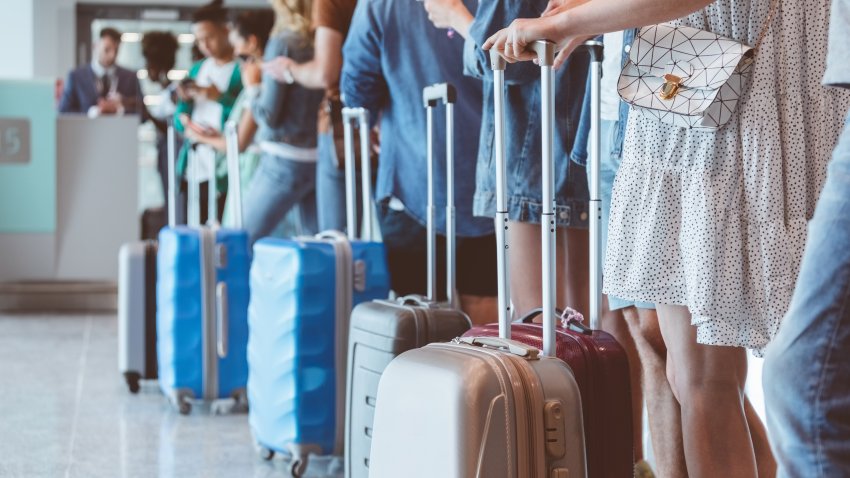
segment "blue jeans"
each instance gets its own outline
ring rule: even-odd
[[[850,476],[850,115],[834,152],[825,186],[821,194],[814,217],[809,224],[808,239],[795,292],[787,315],[774,342],[768,347],[763,378],[771,440],[779,465],[779,477],[829,477]]]
[[[600,131],[600,196],[602,204],[602,222],[601,226],[602,246],[601,256],[604,260],[607,248],[608,230],[613,186],[616,175],[621,163],[622,156],[616,153],[614,146],[618,129],[619,121],[602,120]],[[613,311],[632,306],[645,309],[655,309],[655,305],[651,303],[631,301],[608,295],[609,309]],[[588,168],[588,181],[590,180]]]
[[[290,210],[297,205],[301,215],[300,221],[303,234],[313,234],[317,232],[316,215],[315,184],[316,163],[296,161],[269,155],[264,153],[246,194],[243,207],[243,220],[252,244],[261,238],[272,234]]]

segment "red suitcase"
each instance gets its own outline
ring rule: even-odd
[[[601,290],[600,225],[601,203],[599,198],[599,99],[602,52],[602,42],[593,41],[586,44],[591,57],[591,120],[592,125],[590,151],[590,210],[597,212],[590,217],[591,301],[591,328],[587,328],[574,313],[567,317],[562,314],[561,324],[557,327],[553,344],[551,338],[545,337],[542,325],[529,322],[537,315],[558,313],[551,304],[545,309],[538,309],[510,327],[511,338],[543,350],[546,355],[554,345],[557,356],[570,365],[580,388],[583,413],[588,473],[589,478],[623,478],[634,476],[634,458],[629,370],[625,351],[611,334],[595,329],[601,310]],[[493,67],[496,80],[495,102],[497,167],[504,168],[504,122],[502,105],[504,92],[498,79],[504,75],[504,66],[494,58]],[[547,213],[552,214],[554,184],[544,184],[542,189],[544,209],[543,222],[544,245],[554,247],[554,230],[547,227]],[[505,202],[497,205],[496,225],[507,224],[505,173],[503,169],[497,172],[497,199]],[[544,119],[543,129],[551,133],[544,137],[544,168],[553,169],[550,145],[547,149],[546,140],[551,141],[553,119],[549,116]],[[500,336],[499,324],[492,324],[471,329],[464,336]],[[505,227],[496,227],[500,253],[499,264],[506,264],[506,248]],[[548,271],[549,281],[544,275],[544,287],[554,287],[554,267],[544,262],[544,270]],[[500,297],[507,297],[507,282],[500,273]],[[510,305],[502,301],[499,312],[510,313]],[[551,70],[544,67],[542,75],[550,74]],[[554,95],[549,95],[541,94],[551,102]],[[549,173],[550,182],[555,175]]]

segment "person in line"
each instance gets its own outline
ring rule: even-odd
[[[455,86],[457,93],[455,112],[456,133],[461,137],[455,143],[455,177],[457,241],[457,286],[461,307],[476,324],[490,323],[497,314],[497,279],[495,267],[496,246],[492,220],[473,216],[473,198],[478,142],[472,137],[460,136],[462,129],[476,131],[480,128],[482,91],[480,81],[464,77],[462,69],[463,42],[462,38],[451,38],[428,22],[427,15],[420,3],[388,0],[360,0],[343,51],[344,62],[341,79],[341,89],[347,106],[368,108],[374,118],[380,118],[381,151],[376,192],[381,230],[387,251],[392,289],[399,295],[426,293],[427,233],[425,226],[427,195],[426,116],[422,102],[422,89],[430,84],[448,82]],[[434,149],[434,172],[438,258],[445,258],[445,214],[446,180],[444,146],[446,140],[445,127],[439,119],[435,122]],[[445,300],[445,260],[438,259],[438,300]]]
[[[850,476],[850,307],[850,191],[850,115],[848,113],[840,139],[833,153],[825,185],[809,228],[809,236],[791,305],[776,339],[768,348],[763,377],[768,421],[772,444],[779,462],[779,476],[820,478]],[[840,88],[850,88],[850,0],[833,0],[826,73],[823,79],[824,84]],[[812,49],[810,55],[818,56],[821,50]],[[837,110],[836,115],[846,110],[846,102],[842,102],[843,110]]]
[[[192,66],[186,79],[182,81],[177,90],[180,99],[175,114],[175,128],[184,135],[187,129],[206,134],[223,131],[225,122],[234,106],[237,98],[242,89],[241,74],[228,38],[227,12],[221,0],[215,0],[193,12],[192,30],[199,48],[205,58]],[[189,181],[200,185],[200,214],[202,223],[206,223],[208,212],[208,193],[209,181],[217,180],[218,218],[220,222],[226,196],[226,177],[218,172],[223,168],[223,157],[211,146],[204,144],[194,145],[188,140],[182,148],[178,162],[178,174],[185,179],[181,188],[185,194]],[[188,165],[188,149],[195,146],[195,165]]]
[[[103,115],[113,115],[136,114],[140,112],[141,104],[141,92],[136,72],[117,66],[116,61],[121,41],[121,33],[113,28],[103,28],[95,44],[91,63],[71,71],[68,75],[59,105],[59,112],[64,113],[82,113],[94,118]]]
[[[312,22],[315,30],[314,39],[315,55],[307,61],[300,62],[288,56],[280,56],[264,64],[264,70],[282,82],[293,81],[306,88],[326,90],[318,111],[318,157],[316,181],[318,225],[321,230],[346,230],[346,221],[344,159],[344,145],[341,110],[342,106],[339,89],[339,79],[343,61],[342,50],[354,12],[357,0],[313,0]]]
[[[315,184],[317,153],[317,137],[316,122],[318,107],[323,95],[321,90],[311,90],[299,85],[277,81],[271,74],[262,74],[262,85],[257,96],[252,102],[252,113],[258,127],[255,141],[259,144],[261,155],[260,161],[244,199],[244,223],[252,242],[272,234],[293,207],[299,206],[301,233],[312,234],[317,232]],[[271,37],[265,50],[266,61],[282,56],[305,62],[314,56],[313,31],[310,19],[312,0],[271,0],[275,21]],[[253,83],[260,72],[255,63],[249,69],[255,77],[247,80]]]
[[[504,73],[507,89],[505,110],[507,134],[506,139],[506,156],[508,163],[509,220],[508,239],[512,249],[509,255],[511,297],[516,317],[520,317],[541,305],[542,275],[541,269],[540,228],[542,194],[541,187],[540,70],[531,64],[508,67]],[[588,60],[586,54],[571,59],[555,76],[556,101],[555,144],[556,177],[555,181],[556,219],[559,229],[556,246],[558,294],[557,303],[559,307],[570,306],[579,310],[587,310],[589,305],[587,210],[588,193],[584,168],[569,159],[580,117],[587,75]],[[441,28],[451,28],[466,40],[464,66],[466,74],[483,80],[484,104],[478,161],[478,170],[473,212],[477,216],[493,217],[495,213],[495,165],[492,139],[494,126],[493,86],[488,53],[480,48],[486,38],[503,26],[510,19],[528,15],[539,15],[546,7],[546,1],[509,0],[502,2],[478,2],[474,17],[469,7],[459,2],[424,2],[433,22]]]
[[[824,178],[826,162],[842,128],[838,110],[847,111],[850,95],[816,86],[825,71],[823,59],[808,52],[825,50],[825,30],[829,22],[828,2],[781,1],[781,14],[773,15],[773,0],[733,1],[599,0],[575,6],[566,5],[541,18],[519,19],[487,40],[485,48],[494,48],[511,61],[532,59],[524,50],[533,40],[550,39],[561,49],[558,64],[570,50],[592,35],[673,20],[677,24],[709,29],[714,33],[752,45],[758,44],[750,82],[743,92],[736,112],[727,124],[715,132],[681,128],[648,117],[629,115],[623,160],[614,185],[605,271],[605,291],[618,297],[655,303],[668,356],[666,377],[680,406],[685,468],[677,476],[705,477],[714,476],[742,477],[773,476],[770,464],[758,459],[758,437],[745,414],[744,387],[747,374],[746,348],[762,351],[772,339],[789,304],[808,222]]]
[[[176,37],[169,31],[152,31],[144,34],[141,44],[148,79],[160,87],[159,102],[151,107],[145,107],[145,119],[150,119],[154,125],[157,133],[156,142],[158,158],[157,167],[160,177],[166,203],[165,210],[167,210],[168,195],[167,190],[168,168],[167,119],[172,118],[176,110],[177,96],[176,92],[177,84],[168,78],[168,73],[174,68],[176,61],[176,55],[179,45]]]

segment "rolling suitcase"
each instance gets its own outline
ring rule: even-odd
[[[157,379],[156,334],[156,321],[157,241],[150,238],[156,236],[160,228],[151,236],[150,224],[160,215],[150,210],[145,210],[142,216],[142,241],[124,244],[119,251],[118,325],[118,349],[119,370],[122,374],[131,393],[137,393],[140,388],[140,380]],[[168,182],[170,199],[174,197],[174,178],[175,156],[171,147],[169,153],[169,175]],[[174,127],[169,121],[167,138],[169,146],[174,144]],[[169,222],[172,227],[176,224],[175,217],[169,214]]]
[[[574,315],[562,314],[554,336],[547,336],[545,329],[530,321],[538,314],[555,315],[555,304],[544,302],[543,308],[529,314],[512,327],[511,334],[512,339],[554,354],[569,364],[581,389],[586,439],[588,473],[591,478],[624,477],[634,475],[634,452],[632,438],[632,421],[628,362],[624,350],[610,334],[597,330],[598,318],[601,314],[601,239],[600,228],[601,202],[599,198],[599,99],[602,52],[602,42],[592,41],[585,43],[591,57],[591,99],[592,125],[590,149],[590,195],[591,202],[590,233],[591,293],[590,328],[585,327]],[[500,331],[497,324],[470,329],[469,336],[500,336]],[[544,214],[544,233],[549,231]],[[544,198],[544,207],[553,203]],[[554,282],[550,281],[547,286],[554,287]],[[497,106],[496,115],[502,114]]]
[[[386,368],[379,384],[369,477],[374,478],[472,478],[568,478],[586,477],[584,434],[580,391],[569,365],[553,356],[554,348],[550,342],[541,355],[538,348],[509,339],[511,329],[506,256],[506,191],[504,149],[499,143],[496,148],[497,174],[497,226],[499,286],[499,337],[462,337],[448,344],[432,344],[403,353]],[[540,64],[545,65],[542,85],[544,96],[544,130],[551,133],[553,104],[551,66],[554,55],[554,43],[538,42],[536,47]],[[504,132],[501,105],[505,76],[496,74],[496,139],[501,142]],[[544,264],[553,264],[554,229],[547,229],[543,257]],[[552,184],[543,183],[544,219],[553,214]],[[552,171],[552,148],[545,147],[548,137],[544,134],[544,175]],[[555,316],[545,313],[543,328],[548,339],[554,336]],[[554,268],[543,267],[543,284],[554,284]],[[550,305],[554,299],[554,287],[543,287],[543,302]],[[493,53],[494,70],[502,71],[505,63]]]
[[[260,239],[254,246],[255,256],[251,272],[250,337],[248,354],[250,369],[248,390],[250,403],[249,422],[262,457],[270,460],[277,452],[288,458],[292,476],[304,475],[311,456],[329,458],[326,473],[341,473],[345,408],[345,379],[350,315],[354,304],[389,297],[389,276],[383,244],[372,240],[371,164],[362,160],[363,239],[356,240],[355,168],[353,160],[346,160],[347,224],[348,236],[336,231],[324,232],[315,237],[302,237],[289,240],[268,238]],[[359,119],[362,151],[370,150],[368,111],[354,108],[345,113],[349,141],[346,156],[353,156],[349,121]]]
[[[193,398],[214,404],[220,399],[233,398],[238,405],[247,405],[246,390],[248,370],[246,351],[248,336],[247,310],[249,298],[248,277],[251,258],[247,232],[243,230],[220,228],[216,221],[216,181],[210,181],[210,211],[208,225],[200,226],[199,193],[198,182],[191,181],[189,191],[190,225],[164,228],[159,236],[157,295],[157,348],[160,388],[182,414],[190,413]],[[232,154],[235,137],[235,125],[227,123],[228,168],[238,168],[238,159]],[[238,174],[231,174],[230,179],[233,194],[238,195]],[[237,198],[237,209],[241,209],[241,198]]]
[[[352,313],[348,352],[346,433],[345,438],[345,469],[347,478],[367,478],[369,474],[369,461],[374,413],[379,380],[383,371],[393,358],[408,350],[421,347],[429,343],[449,341],[465,332],[471,325],[469,318],[455,307],[455,264],[454,260],[455,224],[453,193],[453,174],[447,174],[446,230],[447,234],[447,305],[436,302],[436,256],[435,248],[436,234],[434,222],[433,140],[432,133],[433,109],[440,100],[446,106],[447,138],[447,171],[453,171],[453,108],[456,98],[455,88],[448,84],[440,84],[424,88],[423,99],[428,115],[428,212],[427,219],[428,241],[428,297],[412,296],[402,297],[394,301],[378,300],[357,305]]]

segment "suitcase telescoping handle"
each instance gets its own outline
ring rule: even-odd
[[[436,217],[434,166],[434,124],[433,111],[441,101],[445,107],[446,117],[446,211],[446,295],[448,304],[454,307],[458,305],[456,301],[456,225],[454,191],[454,107],[457,97],[456,89],[450,83],[441,83],[424,87],[423,92],[423,104],[426,109],[427,123],[427,296],[430,301],[437,302],[436,234]]]
[[[584,44],[590,54],[591,112],[590,150],[588,167],[589,173],[589,192],[590,196],[589,207],[590,216],[589,221],[589,229],[590,249],[589,253],[590,265],[590,307],[589,316],[591,329],[599,329],[599,323],[602,312],[602,246],[601,223],[602,206],[600,190],[601,130],[601,100],[600,96],[603,54],[603,43],[598,40],[591,40]]]
[[[233,226],[238,229],[243,229],[243,208],[241,184],[241,168],[237,124],[233,121],[226,121],[225,128],[226,160],[228,176],[228,196],[232,202],[233,207],[231,209],[233,220]]]
[[[166,180],[167,190],[165,193],[168,200],[168,223],[169,227],[174,228],[177,224],[177,191],[179,187],[177,182],[176,173],[176,156],[175,152],[176,142],[175,131],[173,123],[173,118],[168,118],[167,123],[167,133],[166,140],[167,152],[167,182]]]
[[[504,339],[510,339],[510,322],[512,318],[512,310],[510,297],[507,232],[509,228],[507,178],[507,170],[505,156],[504,71],[506,67],[506,60],[494,49],[490,49],[491,67],[493,71],[494,85],[494,142],[496,186],[496,207],[494,225],[496,235],[497,251],[498,301],[499,310],[498,314],[499,336]]]
[[[193,143],[188,149],[187,154],[187,184],[188,188],[187,207],[187,224],[192,227],[198,227],[201,225],[200,198],[200,185],[196,180],[198,167],[197,160],[196,148]]]
[[[370,118],[367,108],[358,107],[352,108],[346,107],[342,109],[345,149],[345,179],[346,201],[346,224],[348,237],[353,240],[357,238],[357,212],[354,140],[352,128],[352,122],[356,122],[359,128],[361,152],[361,177],[362,211],[364,226],[362,232],[362,240],[371,241],[374,227],[372,210],[371,171]]]

